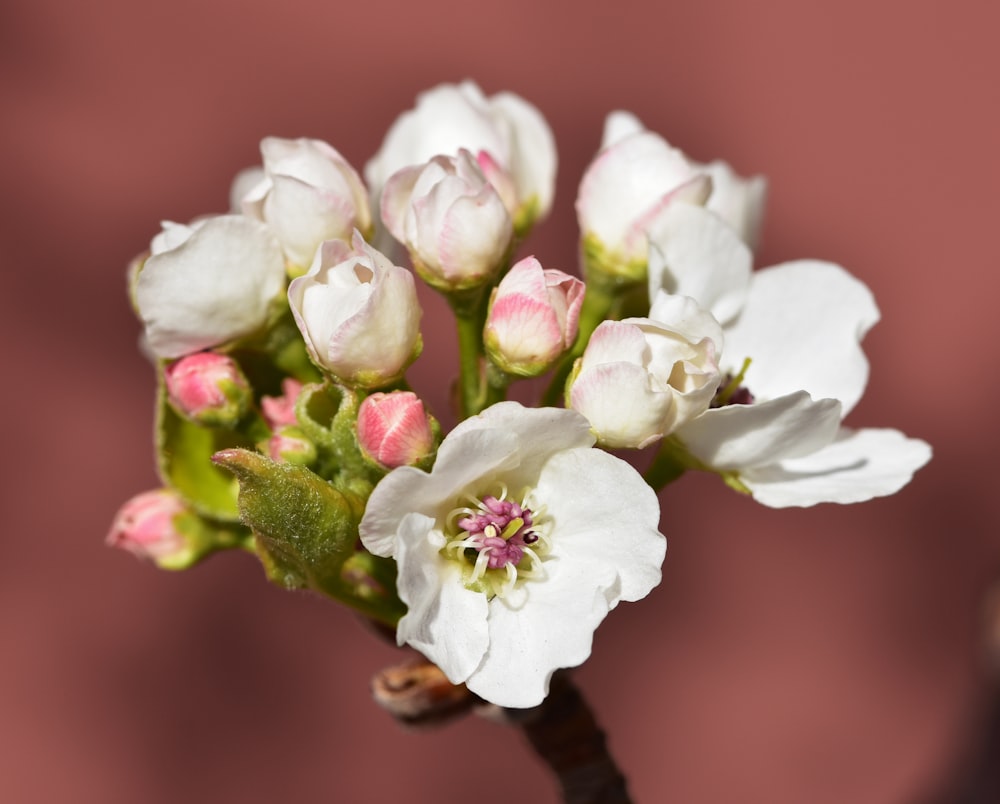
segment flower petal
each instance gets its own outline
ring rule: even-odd
[[[544,118],[537,108],[515,94],[503,92],[489,98],[490,107],[510,125],[512,159],[508,167],[512,171],[519,201],[523,204],[530,203],[534,198],[537,205],[536,217],[543,217],[551,207],[554,194],[557,165],[557,153],[552,132]]]
[[[408,610],[397,626],[397,644],[408,643],[438,665],[452,683],[463,683],[479,665],[488,647],[489,639],[486,623],[488,607],[485,595],[465,589],[459,565],[442,557],[440,551],[444,541],[443,536],[432,531],[434,520],[417,512],[404,517],[399,529],[396,558],[399,567],[398,592]]]
[[[843,416],[847,415],[861,397],[868,378],[868,362],[860,346],[861,339],[880,317],[873,296],[867,287],[838,265],[821,261],[803,260],[766,268],[754,274],[746,304],[740,316],[726,331],[726,368],[738,369],[743,359],[749,357],[753,361],[744,383],[758,399],[775,398],[795,391],[806,390],[816,398],[835,398],[841,401]]]
[[[786,460],[774,465],[757,468],[741,474],[740,479],[752,492],[755,500],[770,507],[809,506],[822,502],[855,503],[896,493],[910,481],[915,471],[928,462],[931,456],[931,447],[921,440],[909,438],[893,429],[870,429],[852,430],[843,428],[834,442],[805,457]]]
[[[746,300],[750,285],[752,265],[752,252],[733,229],[715,214],[699,206],[679,202],[667,205],[651,222],[647,230],[650,240],[649,273],[649,293],[652,300],[661,289],[673,294],[692,297],[704,308],[710,311],[723,325],[736,317]]]
[[[835,438],[840,420],[840,404],[834,399],[813,400],[807,392],[801,391],[766,402],[747,405],[732,405],[711,409],[680,427],[674,434],[689,453],[707,466],[720,471],[739,470],[768,465],[780,460],[808,455],[828,444]]]
[[[284,260],[279,245],[265,225],[242,216],[226,215],[205,220],[179,247],[150,256],[136,279],[135,296],[151,350],[160,358],[174,358],[250,334],[265,323],[271,301],[283,288],[285,273]]]

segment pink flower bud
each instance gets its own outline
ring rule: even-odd
[[[484,332],[485,346],[490,359],[506,372],[523,376],[536,376],[547,370],[573,343],[577,336],[580,311],[584,296],[584,282],[558,270],[545,270],[533,256],[516,263],[494,291]]]
[[[286,425],[295,425],[297,421],[295,408],[299,394],[303,386],[301,382],[290,377],[285,377],[282,382],[283,395],[275,397],[262,396],[260,403],[263,416],[271,428],[275,430]]]
[[[381,465],[390,468],[413,464],[431,452],[434,440],[429,420],[422,402],[414,393],[398,391],[389,393],[375,393],[365,399],[359,409],[357,424],[358,440],[364,452]]]
[[[175,524],[177,517],[188,513],[188,508],[177,493],[169,489],[157,489],[139,494],[127,501],[118,511],[106,539],[108,545],[126,550],[141,558],[153,561],[163,568],[179,568],[187,565],[194,556],[184,536]]]
[[[185,417],[200,424],[214,426],[233,427],[246,412],[251,400],[251,393],[248,381],[234,360],[228,356],[212,352],[199,352],[182,358],[165,367],[164,373],[169,399],[176,410]]]
[[[301,465],[308,465],[316,459],[317,453],[315,445],[295,426],[281,426],[271,437],[268,442],[268,454],[275,462]]]

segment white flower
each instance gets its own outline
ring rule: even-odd
[[[264,173],[262,179],[242,197],[242,206],[246,214],[267,222],[276,233],[290,262],[302,268],[309,266],[320,243],[333,239],[349,239],[354,228],[370,235],[372,224],[367,192],[357,173],[333,147],[322,141],[310,139],[284,139],[267,136],[260,144]],[[235,185],[244,189],[251,172],[238,175]]]
[[[587,417],[601,445],[611,447],[643,447],[664,436],[707,409],[721,380],[715,357],[722,347],[722,329],[714,318],[690,299],[660,292],[647,318],[632,318],[621,321],[604,321],[595,330],[568,383],[567,405]]]
[[[278,242],[264,224],[241,215],[226,215],[202,219],[189,226],[167,223],[151,244],[151,256],[146,260],[134,281],[135,302],[144,325],[148,346],[158,358],[175,358],[249,335],[265,325],[272,300],[284,288],[285,274],[284,259]]]
[[[658,583],[666,542],[657,529],[659,510],[655,495],[628,463],[594,448],[587,421],[574,411],[546,408],[530,409],[505,401],[459,424],[441,444],[432,473],[402,466],[385,477],[372,494],[360,527],[362,542],[374,554],[394,557],[398,565],[398,590],[409,611],[398,624],[397,641],[410,644],[438,665],[453,683],[463,683],[484,699],[506,707],[530,707],[542,702],[555,669],[579,665],[590,655],[593,630],[620,600],[640,600]]]
[[[321,246],[308,273],[292,281],[287,291],[290,307],[314,362],[347,383],[367,387],[378,387],[396,380],[419,353],[421,346],[419,323],[421,313],[412,274],[404,268],[394,265],[382,254],[365,242],[360,233],[354,232],[353,247],[340,240],[328,241]]]
[[[822,502],[854,503],[897,492],[931,458],[930,446],[891,429],[842,429],[841,422],[863,395],[869,366],[859,343],[879,316],[870,290],[838,265],[817,261],[796,261],[753,273],[744,307],[725,329],[725,349],[719,365],[729,373],[719,400],[751,404],[723,404],[682,425],[672,436],[675,444],[701,467],[716,471],[750,491],[756,500],[771,507],[807,506]]]
[[[534,221],[547,214],[553,199],[556,167],[556,150],[551,130],[538,110],[517,95],[502,92],[487,99],[476,84],[466,81],[459,85],[444,84],[420,94],[415,108],[402,114],[391,126],[377,155],[366,165],[365,174],[372,193],[378,194],[391,176],[402,168],[424,163],[437,155],[456,156],[461,148],[467,149],[475,156],[501,196],[511,204],[508,209],[519,233],[525,233]],[[509,184],[513,187],[513,197],[506,191]]]
[[[750,249],[756,250],[759,244],[767,193],[767,183],[765,178],[759,175],[746,178],[739,176],[728,163],[721,160],[715,160],[706,164],[695,164],[698,170],[707,174],[712,179],[712,191],[705,205],[710,210],[717,214],[732,227]]]
[[[426,282],[440,289],[451,290],[480,286],[492,280],[499,270],[510,245],[513,231],[510,217],[501,199],[468,151],[462,149],[456,157],[437,156],[425,164],[403,168],[393,175],[384,187],[381,203],[382,219],[392,235],[408,249],[415,269]]]

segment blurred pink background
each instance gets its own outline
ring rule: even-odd
[[[0,580],[0,775],[6,801],[165,804],[184,801],[553,802],[556,794],[517,735],[477,718],[425,735],[404,732],[369,700],[368,678],[401,654],[370,636],[344,609],[270,587],[250,557],[223,555],[186,574],[160,573],[101,543],[114,511],[129,495],[155,485],[150,445],[154,375],[135,349],[139,329],[125,298],[124,268],[167,218],[180,221],[226,208],[230,177],[255,161],[263,135],[323,137],[361,168],[396,115],[432,84],[472,77],[489,93],[511,89],[538,105],[555,131],[561,158],[556,210],[525,247],[552,268],[576,264],[575,189],[610,109],[626,108],[700,161],[723,156],[741,172],[768,175],[770,195],[760,266],[805,256],[839,261],[873,288],[884,318],[865,343],[873,368],[868,394],[848,423],[896,427],[932,443],[937,456],[899,496],[858,506],[772,512],[734,495],[711,477],[686,477],[662,496],[668,552],[662,585],[646,601],[621,606],[598,633],[592,658],[579,674],[639,801],[852,804],[911,802],[950,773],[981,700],[979,596],[1000,571],[997,495],[997,233],[1000,211],[998,6],[986,0],[896,3],[715,0],[659,4],[620,0],[591,12],[527,0],[477,6],[445,3],[188,0],[174,2],[7,0],[0,9],[0,248],[5,286],[0,297],[8,455],[0,489],[5,522]],[[451,342],[447,318],[439,304],[425,314],[426,356],[413,373],[419,389],[442,411],[449,364],[433,366],[432,350]]]

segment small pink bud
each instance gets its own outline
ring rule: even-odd
[[[193,555],[187,541],[175,523],[177,517],[189,513],[188,508],[177,493],[169,489],[157,489],[139,494],[127,501],[118,511],[106,539],[106,544],[126,550],[141,558],[153,561],[163,568],[179,568],[190,563]]]
[[[413,464],[429,454],[433,447],[434,439],[429,420],[422,402],[414,393],[398,391],[389,393],[375,393],[365,399],[359,409],[357,424],[358,440],[363,450],[380,465],[390,468]]]
[[[268,441],[268,454],[275,462],[302,465],[308,465],[316,459],[317,453],[315,445],[309,440],[296,425],[286,425],[278,428]]]
[[[166,366],[164,373],[169,399],[176,410],[185,417],[197,423],[212,426],[233,427],[247,411],[251,400],[251,393],[248,381],[234,360],[228,356],[213,352],[199,352],[184,357]]]
[[[558,270],[544,269],[534,257],[528,257],[515,264],[494,291],[484,332],[484,343],[490,359],[507,373],[534,377],[547,370],[573,343],[577,336],[580,311],[584,295],[584,282]]]
[[[282,426],[298,424],[295,411],[296,402],[304,384],[290,377],[286,377],[282,382],[282,395],[277,397],[263,396],[260,403],[262,413],[271,428],[275,430]]]

